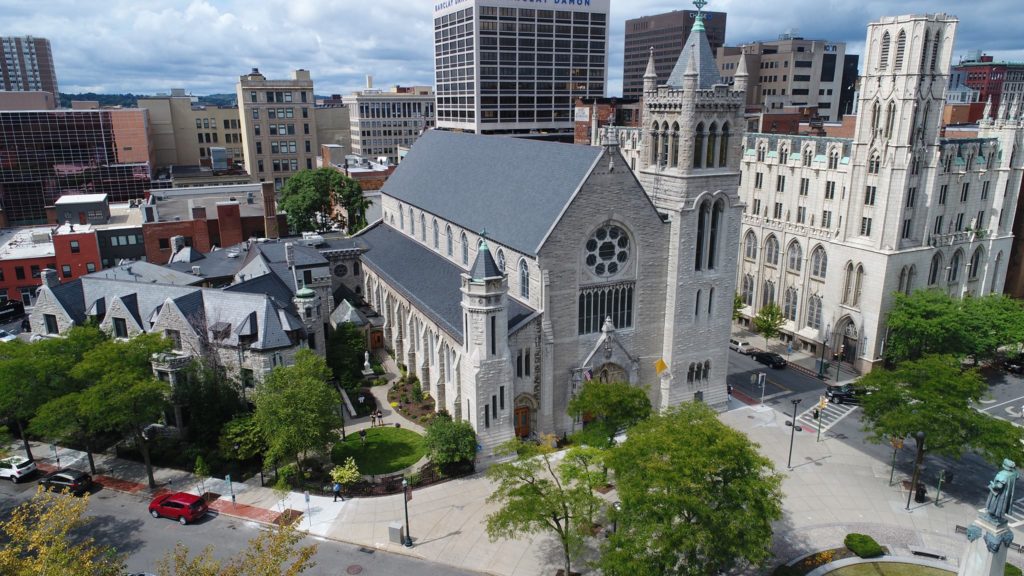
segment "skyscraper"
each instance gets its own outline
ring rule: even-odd
[[[623,98],[640,98],[643,94],[643,76],[648,62],[650,49],[654,49],[655,70],[658,84],[666,82],[673,67],[676,63],[693,24],[697,10],[677,10],[670,12],[627,20],[625,29],[623,77]],[[726,12],[702,12],[707,40],[713,53],[724,44],[726,28]]]
[[[46,38],[24,37],[0,37],[0,51],[3,55],[0,59],[0,89],[8,91],[46,91],[56,96],[58,88],[50,43]]]
[[[241,76],[236,88],[246,172],[262,181],[273,181],[278,190],[289,177],[301,169],[313,169],[319,148],[316,131],[313,83],[308,70],[295,70],[291,80],[269,80],[255,68],[249,74]]]
[[[434,19],[435,41],[435,82],[437,97],[437,124],[439,128],[489,134],[532,135],[539,137],[572,139],[574,125],[572,115],[576,98],[604,97],[607,82],[608,24],[609,0],[589,0],[557,5],[552,9],[544,4],[529,4],[514,0],[445,0],[435,4]]]

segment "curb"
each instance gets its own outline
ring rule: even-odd
[[[820,566],[810,572],[805,576],[823,576],[833,571],[846,566],[871,563],[901,563],[929,567],[953,572],[957,572],[957,566],[950,563],[940,561],[914,557],[896,556],[884,556],[876,558],[846,558]]]

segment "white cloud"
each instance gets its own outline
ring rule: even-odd
[[[4,14],[3,35],[37,35],[51,39],[61,90],[80,91],[155,93],[181,86],[196,94],[233,92],[238,76],[257,66],[267,77],[288,77],[295,68],[311,70],[318,94],[345,93],[363,87],[365,74],[374,74],[376,85],[433,84],[432,3],[428,0],[374,0],[367,2],[312,0],[150,0],[145,3],[127,0],[0,0],[0,13]],[[1024,25],[1024,13],[1010,0],[979,0],[971,3],[969,13],[962,5],[929,0],[878,1],[798,0],[753,3],[734,0],[716,0],[706,9],[727,12],[727,43],[773,38],[789,30],[804,36],[848,42],[848,51],[861,51],[867,22],[883,15],[951,11],[961,16],[955,55],[979,49],[1001,58],[1024,60],[1024,38],[1017,33]],[[620,92],[624,20],[690,6],[671,0],[612,0],[609,72],[609,94]]]

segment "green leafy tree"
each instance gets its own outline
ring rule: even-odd
[[[350,323],[342,323],[329,335],[326,355],[328,364],[337,380],[346,390],[353,391],[359,388],[363,383],[362,369],[365,361],[366,343],[366,336],[359,328]]]
[[[742,319],[742,310],[746,305],[742,297],[738,292],[734,296],[732,318],[734,321]]]
[[[615,514],[617,529],[603,547],[598,564],[603,574],[611,576],[658,575],[711,576],[733,571],[752,572],[771,558],[772,522],[781,518],[781,476],[775,473],[771,462],[756,452],[758,447],[743,434],[722,424],[711,409],[700,403],[686,403],[642,422],[631,429],[627,440],[611,451],[608,462],[615,475],[622,510]]]
[[[209,467],[202,455],[197,455],[195,462],[193,473],[200,484],[200,494],[205,494],[205,480],[210,477],[211,472]]]
[[[101,344],[105,337],[98,329],[87,327],[77,327],[70,330],[65,338],[44,339],[34,343],[11,341],[0,346],[0,419],[11,420],[18,431],[28,458],[33,458],[24,424],[33,418],[40,406],[53,399],[81,389],[84,382],[91,382],[75,377],[73,370],[86,354]]]
[[[223,426],[219,442],[219,450],[222,456],[241,460],[245,460],[264,455],[269,449],[268,444],[254,417],[250,413],[236,417]]]
[[[331,469],[329,473],[332,481],[338,483],[344,488],[356,483],[362,478],[354,457],[348,457],[342,465],[337,465]]]
[[[779,306],[774,302],[770,302],[761,308],[753,319],[755,329],[764,337],[766,350],[768,346],[768,340],[779,335],[781,326],[785,323],[785,319]]]
[[[651,416],[652,408],[646,390],[631,385],[627,382],[619,382],[605,383],[594,380],[585,382],[579,393],[569,401],[568,412],[573,417],[592,418],[586,424],[583,432],[579,438],[582,442],[601,447],[608,447],[614,444],[614,438],[617,433],[630,427]]]
[[[567,473],[565,462],[558,464],[553,457],[553,449],[546,445],[528,444],[516,439],[504,445],[498,452],[505,455],[515,455],[515,459],[490,466],[486,475],[497,487],[487,501],[501,505],[498,510],[487,516],[487,534],[492,541],[502,538],[517,538],[525,534],[548,532],[555,533],[562,547],[565,574],[571,574],[571,559],[581,552],[584,537],[590,533],[592,512],[601,502],[586,481],[569,479],[573,473]]]
[[[216,446],[222,427],[237,414],[243,411],[244,406],[238,392],[238,387],[228,379],[222,367],[203,361],[194,361],[185,372],[185,377],[178,380],[174,387],[172,399],[175,404],[188,407],[190,415],[186,438],[191,443],[207,447]]]
[[[33,497],[13,510],[9,519],[0,524],[0,540],[4,541],[4,545],[0,550],[0,574],[7,576],[63,576],[69,574],[87,574],[91,576],[120,576],[124,571],[123,557],[119,555],[111,548],[97,544],[93,539],[74,534],[89,522],[90,518],[85,516],[89,498],[88,493],[81,498],[68,498],[63,495],[46,492],[39,488]]]
[[[474,460],[476,455],[477,438],[474,430],[468,422],[464,421],[455,422],[449,416],[439,415],[427,427],[424,444],[428,456],[433,463],[440,467],[462,462]]]
[[[888,360],[894,363],[906,360],[916,360],[927,354],[950,354],[959,357],[973,356],[975,361],[994,358],[1000,347],[1024,342],[1024,305],[1019,301],[1000,294],[957,299],[940,290],[918,290],[909,295],[897,294],[887,321],[889,334],[885,353]]]
[[[878,443],[888,442],[890,438],[908,438],[920,431],[925,432],[925,447],[927,451],[958,458],[966,450],[974,451],[996,466],[1005,458],[1024,462],[1024,448],[1019,441],[1024,438],[1021,429],[1006,421],[993,418],[974,409],[986,392],[988,386],[975,370],[962,370],[959,361],[953,356],[926,355],[919,359],[902,362],[893,370],[876,369],[861,378],[857,384],[872,392],[863,396],[862,407],[864,412],[862,421],[869,440]]]
[[[91,413],[92,406],[83,401],[83,392],[74,392],[50,400],[39,408],[29,427],[30,432],[43,438],[84,447],[92,476],[97,474],[93,452],[98,437],[102,432],[98,425],[98,415]]]
[[[343,175],[342,178],[342,186],[339,192],[339,198],[340,202],[345,209],[348,216],[348,232],[352,234],[356,233],[367,225],[366,218],[366,212],[372,204],[372,201],[365,197],[359,183],[353,179]]]
[[[340,195],[345,185],[343,174],[331,168],[320,168],[313,170],[301,170],[289,178],[280,192],[278,203],[279,207],[286,212],[289,227],[293,233],[311,231],[322,232],[330,230],[335,223],[343,223],[335,216],[334,205],[340,201]]]
[[[276,367],[257,388],[254,418],[263,436],[268,442],[268,454],[273,460],[282,461],[286,458],[293,458],[297,466],[308,451],[323,449],[338,438],[336,431],[341,423],[337,407],[339,403],[337,391],[327,384],[331,374],[324,360],[309,350],[300,350],[296,355],[294,365]]]
[[[180,542],[157,563],[157,573],[161,576],[297,576],[316,566],[312,558],[316,552],[317,545],[297,547],[303,536],[290,524],[261,532],[249,542],[244,551],[224,561],[213,557],[213,547],[207,547],[194,557],[187,546]]]

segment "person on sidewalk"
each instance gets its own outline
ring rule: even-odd
[[[341,485],[338,481],[333,484],[333,490],[334,502],[337,502],[339,497],[341,496],[340,491],[341,493]],[[341,497],[343,502],[345,500]]]
[[[383,416],[382,411],[378,408],[376,411],[376,418],[379,426],[383,427],[384,425],[383,420]]]
[[[376,427],[377,419],[376,412],[371,412],[370,416],[371,422],[371,428]]]

